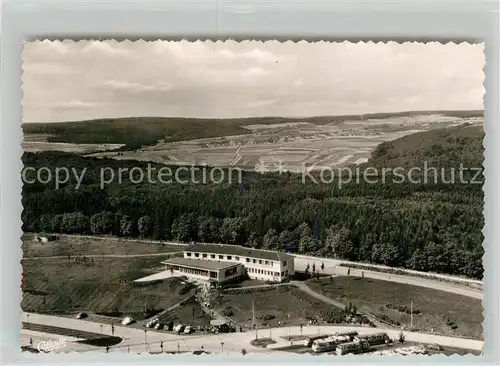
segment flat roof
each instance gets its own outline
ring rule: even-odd
[[[161,263],[166,264],[176,265],[188,267],[193,268],[205,269],[210,270],[219,270],[240,265],[237,263],[208,260],[193,259],[180,257],[174,257],[161,262]]]
[[[280,261],[287,260],[293,258],[293,256],[282,252],[249,248],[237,245],[224,244],[202,243],[197,243],[195,244],[190,244],[184,251],[207,253],[222,254],[226,254],[245,257],[276,261]]]

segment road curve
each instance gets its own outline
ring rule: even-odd
[[[309,263],[311,272],[314,263],[316,269],[319,273],[343,276],[349,275],[359,277],[363,276],[369,278],[424,287],[457,294],[482,300],[484,296],[480,290],[469,287],[469,286],[439,281],[427,278],[423,278],[401,275],[396,275],[385,273],[339,266],[340,261],[332,259],[308,257],[295,257],[294,262],[295,270],[304,271]],[[323,269],[320,268],[324,265]]]

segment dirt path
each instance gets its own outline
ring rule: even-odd
[[[81,255],[70,255],[71,258],[81,257],[96,258],[124,258],[143,257],[166,256],[175,255],[183,252],[164,252],[166,253],[161,253],[139,254],[130,254],[112,255],[114,254],[108,255],[95,254]],[[68,258],[68,255],[60,255],[56,256],[46,256],[26,257],[21,258],[24,260],[50,259],[59,259]]]
[[[311,296],[319,300],[337,307],[345,310],[346,305],[338,301],[334,300],[315,291],[310,288],[306,283],[302,282],[295,281],[291,281],[291,284],[297,286],[301,290]],[[380,321],[378,318],[371,314],[363,312],[358,310],[358,312],[366,316],[373,322],[376,327],[387,327],[387,324]]]
[[[145,318],[143,322],[146,323],[151,319],[156,318],[158,318],[166,313],[175,309],[180,306],[194,296],[195,295],[192,295],[180,301],[166,309],[157,314],[154,315],[148,318]]]

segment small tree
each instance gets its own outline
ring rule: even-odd
[[[308,263],[305,269],[305,273],[308,274],[309,274],[310,268],[310,267],[309,263]]]
[[[348,267],[347,275],[349,276],[350,274],[351,269],[352,268]]]
[[[241,351],[242,355],[246,355],[247,353],[246,349],[244,347]]]
[[[364,278],[364,271],[361,272],[362,278]]]
[[[325,266],[323,262],[322,262],[321,266],[321,270],[324,271]]]
[[[314,275],[316,271],[316,268],[315,263],[313,263],[312,268],[312,274]]]

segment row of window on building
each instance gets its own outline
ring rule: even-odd
[[[252,273],[265,275],[277,277],[280,276],[280,273],[278,272],[269,271],[255,268],[249,267],[247,267],[247,272]],[[288,275],[288,270],[281,272],[281,277]]]
[[[246,258],[246,263],[262,264],[267,265],[273,266],[273,262],[271,261],[265,260],[261,260]],[[224,255],[218,255],[218,257],[214,254],[201,253],[202,254],[202,258],[208,259],[210,255],[210,259],[215,259],[224,260]],[[225,259],[231,261],[240,261],[240,257],[236,256],[234,256],[234,260],[232,255],[227,255],[226,254]],[[200,253],[193,253],[195,258],[200,258]],[[186,253],[187,257],[192,257],[192,252],[188,252]],[[287,262],[283,260],[283,266],[286,266]]]

